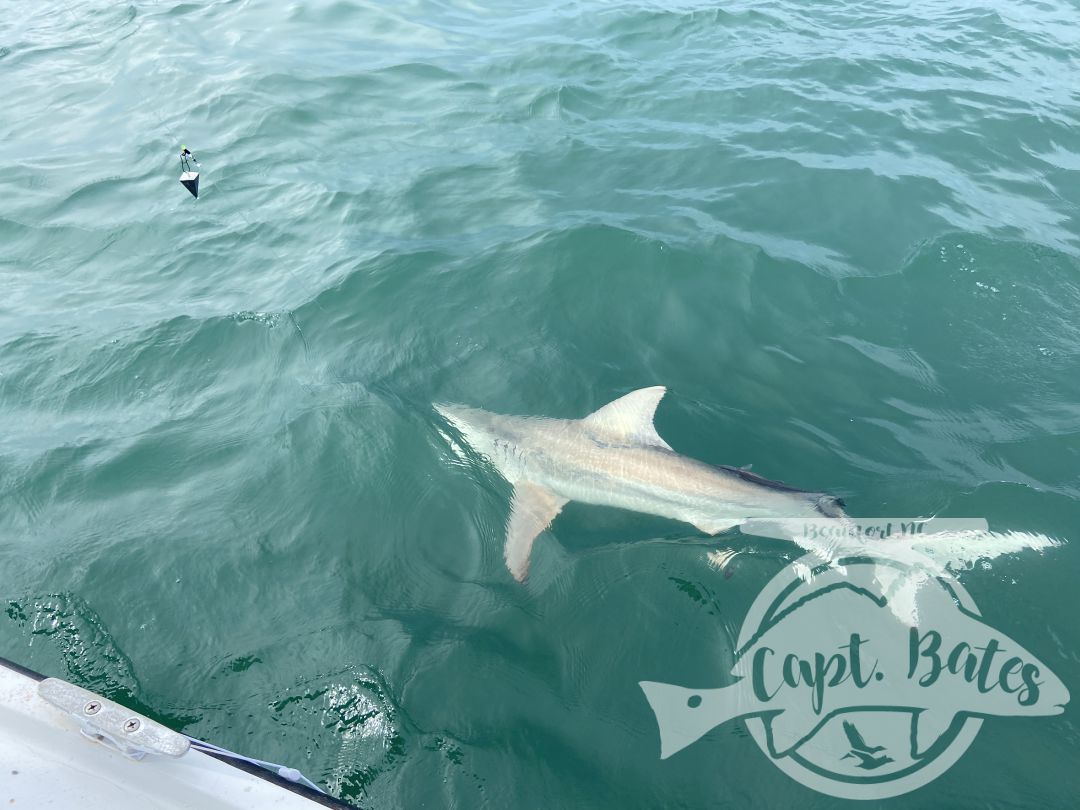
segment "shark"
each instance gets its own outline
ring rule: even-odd
[[[654,424],[655,411],[667,391],[663,385],[632,391],[579,420],[503,415],[461,405],[436,403],[435,409],[477,454],[489,461],[514,490],[506,530],[504,556],[511,575],[521,583],[527,576],[533,543],[570,501],[615,507],[685,522],[712,536],[755,519],[784,518],[845,518],[842,501],[828,493],[798,489],[763,477],[745,468],[711,465],[678,453],[659,436]]]

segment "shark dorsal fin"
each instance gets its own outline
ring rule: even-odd
[[[588,416],[582,422],[597,435],[627,443],[653,446],[669,450],[673,449],[657,434],[653,421],[656,408],[667,390],[662,385],[639,389],[609,403]]]

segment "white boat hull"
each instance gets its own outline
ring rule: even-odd
[[[193,749],[176,758],[151,755],[136,761],[80,733],[80,723],[39,696],[37,679],[0,663],[0,806],[19,808],[59,807],[92,810],[202,809],[217,810],[272,808],[279,810],[310,810],[326,806],[343,808],[349,805],[315,795],[308,799],[303,788],[285,787]]]

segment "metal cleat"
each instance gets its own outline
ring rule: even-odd
[[[162,725],[119,704],[80,687],[56,678],[47,678],[38,684],[38,695],[79,722],[82,734],[92,740],[103,744],[134,760],[141,760],[148,754],[176,757],[182,756],[191,748],[188,738]]]

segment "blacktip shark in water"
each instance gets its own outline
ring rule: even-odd
[[[715,466],[678,454],[657,434],[653,419],[666,387],[656,386],[630,392],[582,419],[574,420],[501,415],[459,405],[435,404],[436,410],[456,429],[474,451],[486,457],[515,489],[505,542],[505,560],[512,575],[519,581],[526,579],[533,542],[569,501],[611,506],[683,521],[712,536],[756,518],[843,518],[842,501],[828,494],[797,489],[735,467]]]

